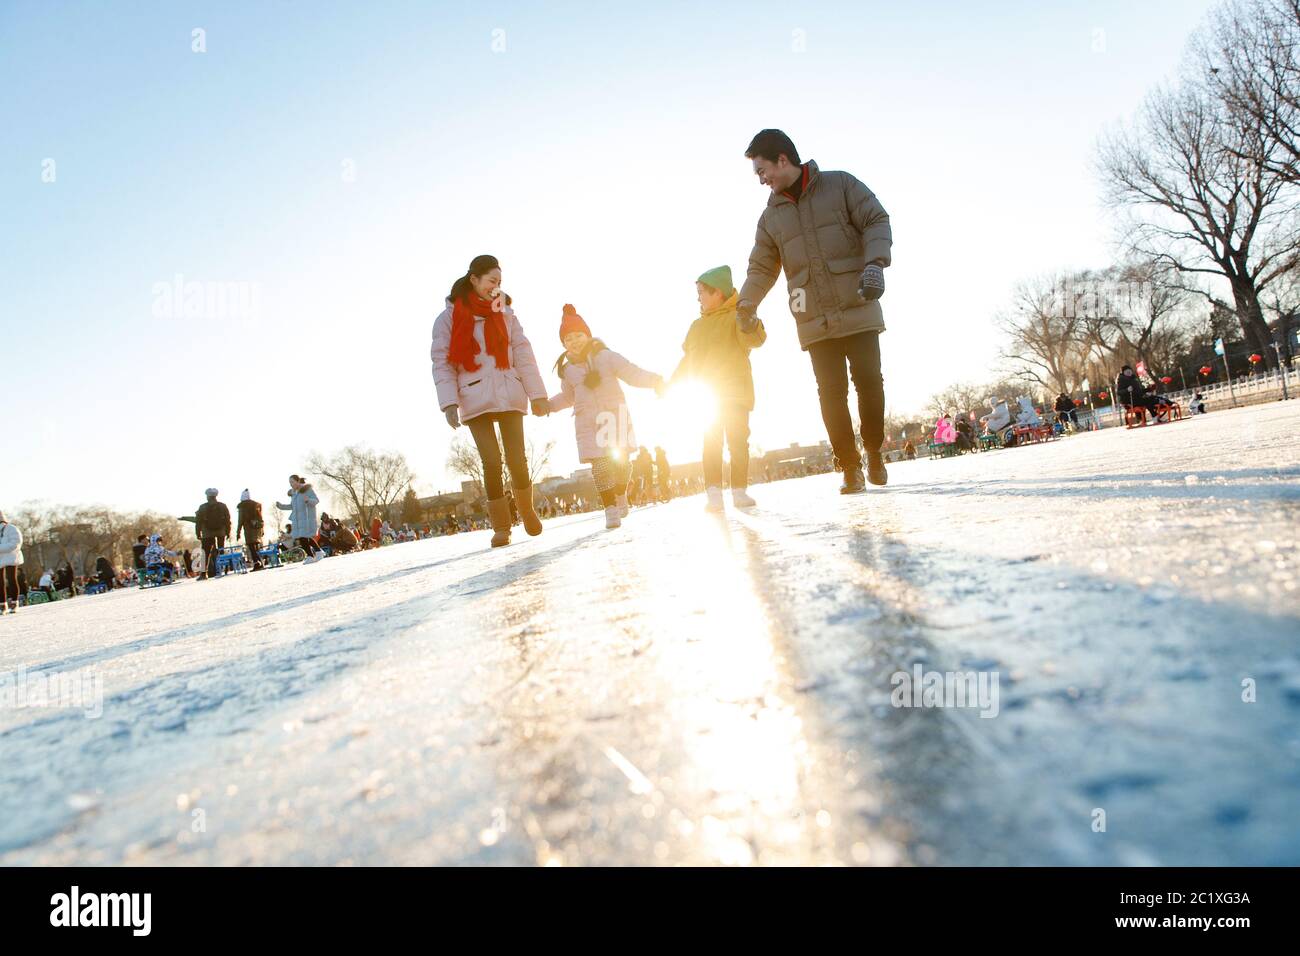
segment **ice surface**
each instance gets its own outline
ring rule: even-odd
[[[889,487],[844,500],[832,475],[755,487],[756,510],[706,517],[701,496],[634,511],[621,530],[605,532],[601,514],[549,521],[544,536],[492,552],[484,531],[239,577],[57,602],[0,618],[0,674],[79,675],[103,682],[102,717],[71,709],[0,707],[0,860],[4,863],[847,863],[1300,864],[1300,598],[1297,594],[1300,401],[1211,414],[1171,425],[1082,435],[1041,446],[891,466]],[[972,708],[894,708],[891,677],[919,663],[925,670],[997,673],[1001,693],[996,718]]]

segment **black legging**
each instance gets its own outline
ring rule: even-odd
[[[315,542],[314,538],[308,537],[298,537],[296,540],[297,545],[303,549],[310,557],[320,550]]]
[[[510,472],[512,487],[519,489],[528,487],[530,482],[524,446],[523,415],[517,412],[482,414],[465,422],[470,431],[482,461],[484,492],[489,500],[497,500],[504,496],[501,446],[504,446],[506,464]],[[495,425],[500,427],[500,446],[497,437],[497,431]]]
[[[16,606],[20,595],[17,578],[17,566],[10,565],[3,568],[0,577],[0,602],[6,602]]]

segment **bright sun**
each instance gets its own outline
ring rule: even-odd
[[[628,396],[636,405],[633,411],[635,426],[640,443],[652,448],[656,445],[664,446],[672,461],[694,461],[699,459],[703,433],[717,420],[718,410],[716,396],[708,386],[698,382],[682,382],[671,386],[662,399],[656,399],[653,394],[634,392]]]

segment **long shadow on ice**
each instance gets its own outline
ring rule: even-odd
[[[878,787],[867,823],[905,830],[917,861],[942,863],[1119,864],[1294,864],[1300,861],[1300,829],[1293,810],[1300,793],[1300,668],[1294,639],[1300,628],[1294,616],[1261,614],[1160,588],[1146,589],[1102,579],[1081,569],[975,557],[957,548],[917,548],[873,529],[868,518],[848,530],[827,526],[823,535],[844,545],[838,565],[811,564],[804,544],[780,527],[757,523],[747,530],[758,588],[785,634],[821,723],[836,737],[862,785]],[[912,674],[916,664],[925,672],[981,672],[999,677],[996,715],[981,717],[979,707],[896,707],[891,699],[897,673]],[[1242,701],[1246,679],[1255,681],[1256,703]]]

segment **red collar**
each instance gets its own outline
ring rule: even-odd
[[[806,163],[801,166],[801,173],[800,198],[807,189],[809,179],[809,165]],[[797,198],[788,191],[781,193],[793,202],[797,202]]]

